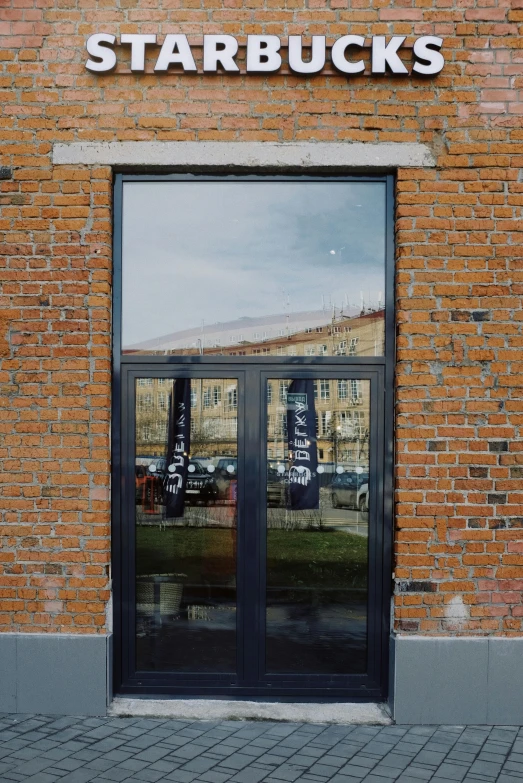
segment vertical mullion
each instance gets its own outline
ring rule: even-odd
[[[382,506],[382,560],[381,565],[383,577],[382,586],[382,694],[385,699],[388,694],[388,648],[391,625],[389,607],[392,594],[393,546],[394,528],[394,413],[395,399],[394,384],[396,353],[395,286],[395,176],[390,173],[387,177],[386,192],[386,257],[385,261],[386,283],[386,292],[385,327],[386,331],[385,352],[385,373],[383,401],[384,408],[383,415],[384,426],[381,442],[384,454],[383,461]]]
[[[134,493],[135,428],[135,391],[136,375],[132,372],[127,372],[124,385],[125,403],[123,410],[123,420],[125,428],[125,447],[122,463],[122,491],[123,501],[122,505],[123,521],[122,537],[124,601],[125,618],[123,638],[125,667],[127,671],[127,676],[133,676],[136,668],[136,652],[135,615],[136,609],[135,586],[136,552],[136,527]]]
[[[245,449],[246,401],[245,372],[238,371],[234,373],[238,387],[237,431],[238,477],[237,512],[237,531],[236,574],[236,613],[237,617],[236,634],[237,683],[241,685],[245,676],[245,653],[244,646],[246,613],[244,605],[245,579],[246,575],[245,562],[245,527],[246,515],[245,510],[246,488]]]
[[[124,496],[122,490],[122,460],[123,454],[122,445],[125,432],[123,425],[122,397],[121,336],[121,263],[122,241],[122,202],[123,188],[121,175],[116,175],[114,187],[113,277],[112,282],[112,348],[111,431],[111,546],[112,550],[111,563],[113,586],[113,630],[114,636],[113,659],[110,664],[113,668],[112,684],[114,693],[118,691],[123,681],[122,661],[123,637],[125,625],[123,614],[123,597],[125,593],[122,571],[123,516],[122,505]]]
[[[266,673],[266,617],[267,589],[267,486],[268,445],[267,443],[268,423],[267,385],[271,372],[260,372],[258,380],[258,387],[260,395],[260,433],[258,445],[258,457],[259,463],[257,472],[260,490],[259,497],[259,519],[258,556],[259,570],[257,587],[258,593],[258,627],[259,643],[258,676],[260,683],[264,680]]]
[[[382,607],[381,600],[382,571],[380,566],[383,536],[382,529],[382,506],[381,502],[383,482],[383,464],[381,443],[378,433],[383,432],[383,391],[382,372],[372,373],[370,400],[370,434],[369,443],[370,457],[369,472],[371,480],[369,502],[368,600],[368,671],[372,680],[379,681],[382,649],[381,628]]]
[[[259,479],[259,445],[261,437],[261,428],[260,369],[248,367],[245,372],[244,481],[244,495],[242,507],[243,533],[242,540],[244,552],[238,552],[243,563],[243,594],[242,598],[243,632],[243,685],[252,687],[256,685],[258,677],[259,646],[261,642],[260,631],[259,580],[259,551],[262,490]]]

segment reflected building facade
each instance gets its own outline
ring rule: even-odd
[[[133,347],[128,351],[167,354],[194,355],[201,351],[204,355],[253,356],[359,356],[381,356],[384,352],[384,310],[374,310],[351,316],[333,313],[329,321],[325,312],[294,314],[292,327],[290,317],[281,316],[259,319],[239,319],[251,322],[248,330],[245,326],[233,328],[232,324],[219,324],[209,327],[206,337],[195,338],[194,330],[187,330],[191,334],[177,333]],[[369,414],[368,385],[357,379],[315,380],[315,397],[318,461],[330,473],[340,465],[351,468],[363,465],[367,470],[369,453]],[[230,454],[237,437],[237,386],[228,381],[197,379],[191,383],[191,457],[208,459]],[[157,378],[139,378],[136,387],[136,457],[141,458],[165,456],[166,436],[172,380]],[[267,410],[268,460],[285,460],[286,409],[287,381],[269,380],[267,384]],[[154,351],[149,344],[153,342],[157,345]]]

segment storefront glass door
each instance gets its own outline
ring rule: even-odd
[[[229,371],[180,367],[159,370],[130,366],[124,373],[128,402],[123,442],[125,455],[123,515],[127,522],[125,585],[129,604],[124,616],[124,661],[130,688],[141,690],[162,687],[175,692],[202,691],[251,695],[321,692],[373,692],[379,660],[379,600],[371,567],[381,548],[381,513],[377,499],[381,491],[379,430],[382,413],[377,402],[383,391],[381,373],[375,369],[355,374],[327,368],[288,372],[251,367]]]
[[[115,194],[115,346],[113,432],[113,478],[115,645],[115,682],[118,693],[207,695],[247,698],[383,698],[386,686],[391,498],[391,276],[385,263],[390,251],[391,178],[350,179],[147,177],[118,176]]]

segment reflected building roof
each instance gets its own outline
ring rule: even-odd
[[[327,308],[318,310],[312,310],[255,317],[246,316],[232,321],[209,324],[204,323],[200,326],[163,335],[124,347],[124,352],[150,352],[173,353],[177,351],[207,349],[236,346],[249,346],[308,333],[309,330],[336,325],[374,316],[381,319],[383,311],[360,312],[354,308]]]

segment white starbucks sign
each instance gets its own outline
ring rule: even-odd
[[[203,35],[203,66],[198,69],[188,37],[183,34],[167,34],[160,47],[155,34],[121,34],[119,43],[115,35],[102,32],[89,36],[86,46],[90,57],[86,63],[86,68],[93,73],[111,72],[116,66],[118,45],[130,46],[131,56],[131,72],[145,72],[145,59],[147,47],[157,47],[155,73],[165,73],[172,67],[177,67],[186,73],[214,73],[219,70],[232,73],[240,73],[240,68],[236,60],[239,48],[238,40],[233,35]],[[304,44],[302,36],[291,34],[288,38],[288,62],[290,70],[298,74],[317,74],[325,67],[328,52],[334,68],[342,74],[353,75],[366,73],[366,68],[360,54],[368,41],[361,35],[346,35],[337,39],[331,46],[327,46],[326,36],[312,35],[311,45]],[[409,74],[431,76],[438,74],[444,67],[444,58],[440,51],[443,44],[442,38],[435,36],[422,36],[415,39],[412,50],[412,64],[410,72],[399,56],[398,51],[405,41],[406,36],[392,36],[387,40],[386,36],[377,35],[370,38],[370,73],[378,75],[388,73],[403,75]],[[281,40],[277,35],[247,35],[245,69],[247,73],[267,73],[276,72],[282,67]]]

